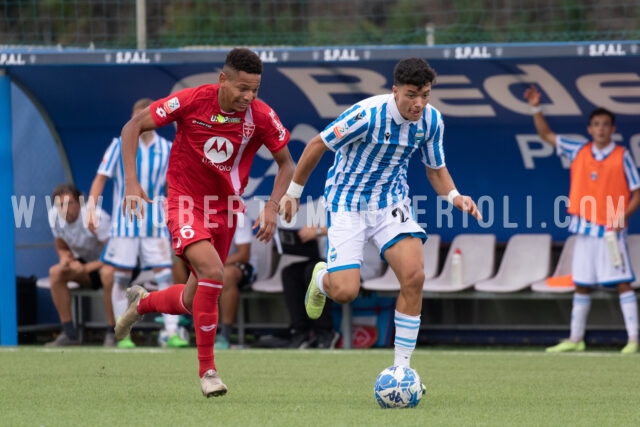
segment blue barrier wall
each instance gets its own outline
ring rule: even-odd
[[[617,114],[618,138],[640,161],[640,79],[636,44],[608,44],[605,49],[590,49],[588,44],[517,46],[371,48],[279,49],[259,51],[266,64],[259,96],[273,106],[292,133],[291,151],[297,160],[307,140],[352,103],[364,97],[391,91],[393,67],[399,58],[416,55],[426,57],[439,74],[430,102],[444,114],[446,161],[460,190],[480,201],[485,220],[481,225],[454,212],[451,225],[436,201],[417,155],[413,161],[409,176],[420,220],[429,232],[442,234],[444,242],[461,232],[495,233],[501,242],[516,232],[547,232],[557,240],[566,239],[565,204],[558,198],[568,193],[568,167],[536,137],[528,106],[521,96],[527,85],[536,84],[543,90],[546,116],[555,132],[586,135],[587,114],[597,106],[605,106]],[[105,148],[129,117],[133,102],[142,97],[160,98],[180,88],[215,81],[227,51],[210,51],[54,53],[42,52],[4,54],[4,63],[12,79],[40,104],[63,146],[74,181],[86,194]],[[257,156],[246,196],[269,194],[273,180],[270,160]],[[326,155],[306,186],[305,195],[316,197],[322,192],[325,173],[333,160]],[[35,182],[20,188],[26,195],[38,188],[52,189],[56,182]],[[168,126],[159,132],[170,139],[175,130]],[[640,232],[640,220],[631,222],[631,232]],[[46,210],[45,202],[39,197],[34,208]],[[110,192],[105,193],[108,208]]]

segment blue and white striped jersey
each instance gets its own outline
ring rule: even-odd
[[[154,132],[154,138],[150,144],[146,146],[140,139],[137,154],[137,167],[138,179],[144,191],[154,202],[152,206],[144,202],[145,219],[139,222],[135,217],[133,221],[127,220],[122,213],[122,205],[124,190],[124,179],[120,138],[114,138],[107,150],[98,169],[98,174],[113,178],[113,206],[112,213],[113,225],[110,237],[169,237],[164,211],[164,201],[166,194],[166,176],[172,143]]]
[[[556,140],[556,151],[559,156],[563,156],[573,161],[581,148],[590,141],[583,139],[571,138],[564,135],[557,135]],[[568,229],[570,233],[583,234],[598,237],[603,237],[605,232],[606,227],[589,223],[577,215],[572,215]],[[633,191],[640,188],[640,176],[634,161],[629,151],[625,147],[623,158],[623,167],[629,190]],[[592,147],[592,152],[595,159],[601,161],[611,154],[616,145],[613,141],[608,146],[601,150],[594,145]]]
[[[445,166],[443,143],[444,124],[440,112],[430,105],[425,108],[421,120],[414,122],[404,119],[398,110],[392,93],[368,98],[354,105],[348,109],[322,131],[321,136],[328,148],[336,152],[334,163],[328,172],[324,195],[327,209],[333,212],[344,211],[378,210],[408,197],[407,171],[411,155],[420,148],[423,163],[428,167],[436,169]]]

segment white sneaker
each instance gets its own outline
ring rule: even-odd
[[[208,398],[213,396],[214,397],[221,396],[227,393],[227,388],[220,378],[218,374],[215,370],[211,369],[205,373],[201,379],[201,389],[204,396]]]
[[[144,317],[137,313],[137,308],[139,300],[145,297],[148,293],[144,288],[138,285],[134,285],[126,290],[126,294],[128,302],[128,306],[125,312],[117,321],[115,327],[115,336],[117,340],[121,340],[130,335],[131,329],[135,323]]]

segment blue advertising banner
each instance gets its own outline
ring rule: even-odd
[[[637,163],[640,159],[640,78],[637,55],[616,45],[600,48],[596,46],[591,52],[587,47],[583,55],[527,56],[524,46],[512,56],[495,56],[495,48],[450,49],[448,55],[428,59],[439,75],[430,102],[443,113],[445,124],[445,149],[447,165],[460,191],[478,201],[484,217],[480,223],[457,212],[452,213],[446,202],[437,201],[417,154],[412,161],[409,177],[417,217],[429,233],[439,233],[447,242],[460,232],[495,233],[499,241],[506,241],[514,233],[551,233],[555,240],[564,240],[568,234],[566,212],[569,182],[568,163],[557,157],[552,147],[543,143],[536,135],[529,106],[521,95],[528,86],[534,84],[542,91],[544,112],[552,129],[558,133],[587,137],[586,127],[590,111],[601,105],[617,115],[616,141],[629,148]],[[109,60],[64,65],[22,56],[18,64],[5,61],[12,80],[36,102],[61,141],[75,182],[86,194],[106,148],[130,116],[133,103],[141,97],[159,98],[182,88],[216,82],[225,56],[197,53],[197,60],[164,62],[151,53],[139,52],[109,54]],[[334,49],[307,60],[290,58],[303,55],[298,49],[284,62],[282,51],[261,52],[265,65],[259,96],[274,108],[292,135],[290,146],[294,159],[298,159],[307,141],[350,105],[365,97],[389,92],[393,84],[393,67],[406,50],[392,48],[365,56],[355,49]],[[267,152],[257,155],[245,197],[266,196],[271,190],[276,169]],[[322,194],[325,175],[333,160],[328,152],[311,177],[303,195],[316,199]],[[640,233],[640,218],[630,222],[631,232]],[[166,137],[172,138],[175,129],[167,127],[158,131]],[[46,182],[32,185],[53,187],[56,183]],[[44,200],[35,209],[46,209]],[[406,53],[416,55],[416,50],[407,49]],[[543,54],[539,45],[535,54]]]

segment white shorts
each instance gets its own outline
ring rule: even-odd
[[[328,271],[330,272],[361,267],[363,260],[363,249],[369,238],[376,245],[383,260],[385,250],[400,240],[407,237],[416,237],[426,241],[427,237],[425,231],[414,221],[410,199],[405,200],[376,211],[336,212],[330,212],[328,222],[327,257]]]
[[[140,259],[140,268],[145,269],[171,267],[172,263],[172,254],[169,238],[153,237],[110,237],[104,250],[101,259],[104,263],[125,269],[134,269],[138,264],[138,256]]]
[[[626,232],[618,233],[618,245],[622,261],[622,265],[618,267],[614,267],[611,262],[606,240],[602,238],[580,234],[576,235],[572,266],[572,273],[574,284],[581,286],[594,286],[599,285],[607,287],[611,286],[615,286],[621,283],[632,283],[635,279],[634,273],[631,266],[628,253],[626,239]]]

